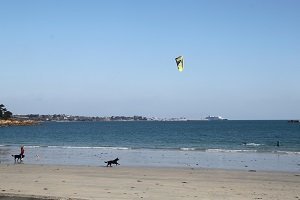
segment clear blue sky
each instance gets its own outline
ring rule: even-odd
[[[173,0],[130,0],[92,1],[88,0],[8,1],[0,0],[0,102],[15,114],[37,113],[42,114],[65,114],[95,116],[125,115],[130,116],[136,115],[166,117],[186,117],[190,119],[199,119],[209,115],[219,115],[231,119],[300,119],[300,0],[224,0],[215,1],[187,0],[183,1]],[[185,70],[181,73],[176,70],[175,56],[183,55],[185,59]]]

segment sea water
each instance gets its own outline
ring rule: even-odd
[[[300,125],[281,120],[273,121],[240,121],[230,120],[226,121],[119,121],[97,122],[45,122],[35,126],[0,127],[0,164],[14,163],[11,154],[19,154],[21,145],[25,146],[25,158],[23,163],[34,164],[48,164],[98,166],[105,166],[104,161],[118,157],[122,166],[182,167],[203,168],[213,168],[255,170],[287,171],[300,172]]]

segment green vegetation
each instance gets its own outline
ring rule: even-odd
[[[12,116],[13,114],[13,113],[7,110],[3,104],[0,104],[0,127],[16,126],[20,126],[35,125],[40,123],[38,121],[30,120],[21,119],[17,119]]]
[[[0,119],[4,119],[5,120],[11,118],[13,113],[7,110],[3,104],[0,104]]]

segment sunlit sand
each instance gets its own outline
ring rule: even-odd
[[[294,173],[265,172],[253,171],[223,170],[183,168],[166,168],[124,167],[120,166],[114,167],[92,167],[70,166],[50,166],[19,164],[17,165],[2,165],[0,167],[0,196],[6,196],[25,197],[29,199],[33,197],[53,199],[150,199],[228,199],[288,199],[300,199],[300,174]]]

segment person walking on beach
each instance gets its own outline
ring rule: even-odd
[[[21,162],[22,160],[25,156],[24,154],[25,152],[23,144],[21,147],[21,154],[20,152]]]

